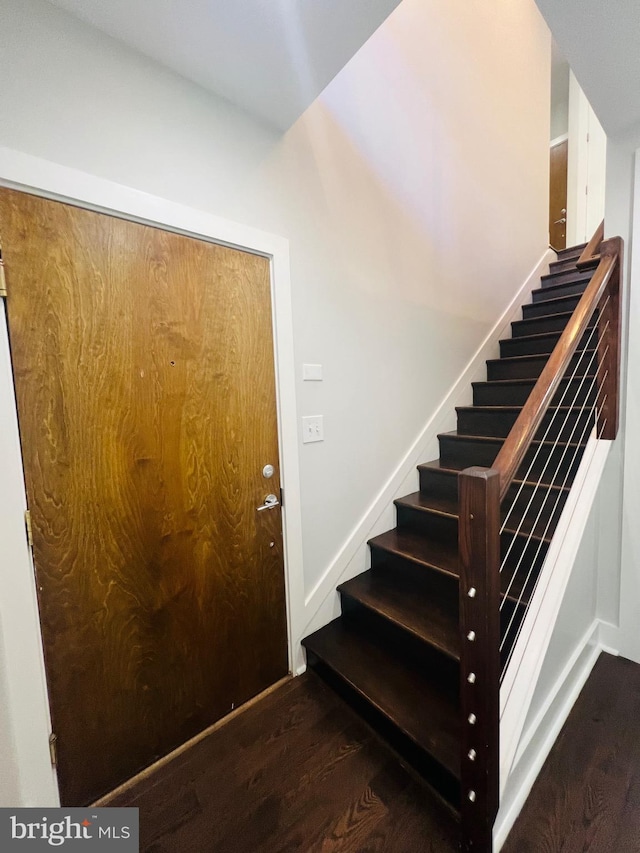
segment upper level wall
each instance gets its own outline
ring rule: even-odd
[[[41,0],[2,0],[0,7],[0,144],[285,236],[290,240],[297,377],[304,361],[324,364],[324,382],[298,385],[298,413],[325,415],[325,442],[300,447],[306,591],[312,589],[476,349],[547,247],[550,36],[533,0],[405,0],[285,136],[280,137],[225,102],[165,70]]]

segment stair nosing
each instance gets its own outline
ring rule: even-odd
[[[560,486],[556,484],[542,484],[542,481],[539,482],[514,478],[511,482],[511,485],[524,485],[529,487],[533,487],[541,485],[548,489],[565,491],[569,494],[571,486]],[[458,476],[460,473],[460,469],[450,468],[446,466],[441,466],[437,468],[433,467],[429,467],[430,463],[422,463],[416,467],[420,470],[440,472],[445,476]]]
[[[544,300],[539,300],[536,302],[527,303],[521,307],[529,307],[533,306],[546,305],[552,303],[556,303],[563,300],[569,299],[580,298],[583,294],[568,294],[564,296],[557,296],[550,299]],[[556,312],[559,313],[574,313],[572,312]],[[534,319],[532,318],[526,318],[529,319]]]
[[[425,636],[410,626],[404,623],[394,616],[375,606],[370,602],[344,588],[352,581],[357,578],[353,578],[338,585],[337,590],[341,595],[343,594],[350,597],[357,602],[363,607],[374,612],[400,629],[404,631],[458,663],[460,662],[460,651],[455,652],[443,644],[431,637]]]
[[[448,438],[464,440],[476,440],[490,442],[499,442],[504,443],[507,437],[485,436],[470,434],[459,434],[456,430],[437,434],[437,439],[444,438]],[[587,441],[578,443],[553,440],[542,441],[533,439],[530,446],[534,444],[538,445],[542,444],[567,446],[570,447],[579,447],[586,446]]]
[[[497,385],[517,384],[530,383],[535,385],[540,377],[529,377],[527,378],[483,380],[472,381],[472,386]],[[570,380],[567,376],[562,378],[560,383],[584,378],[577,376]]]
[[[546,353],[537,353],[514,356],[504,356],[485,360],[487,364],[506,363],[522,363],[528,360],[538,360],[544,358],[548,360],[553,353],[553,351]],[[573,354],[571,358],[579,357],[587,353],[593,353],[596,351],[596,347],[592,347]]]
[[[455,779],[460,781],[460,768],[455,769],[451,767],[428,746],[423,743],[403,725],[399,724],[390,711],[385,709],[380,703],[361,688],[356,683],[351,677],[346,675],[324,656],[312,648],[312,653],[318,657],[346,684],[383,716],[403,734],[407,737],[421,750],[427,754]],[[329,625],[334,624],[330,621]]]
[[[439,565],[434,561],[427,560],[405,551],[395,550],[390,547],[375,541],[378,537],[369,538],[367,545],[371,548],[377,548],[389,554],[408,560],[413,563],[420,566],[425,567],[425,566],[451,578],[459,580],[459,572],[453,571],[447,567]],[[387,533],[392,531],[385,531]]]
[[[396,499],[393,503],[397,506],[402,506],[415,512],[422,513],[426,515],[437,515],[459,521],[460,516],[459,507],[457,512],[447,511],[433,507],[416,505],[409,503],[406,499],[416,494],[424,494],[419,491],[403,498]],[[518,537],[525,537],[550,544],[551,538],[537,534],[532,531],[528,532],[517,531],[511,527],[505,527],[500,533],[511,533]]]

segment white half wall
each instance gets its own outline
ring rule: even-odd
[[[353,532],[530,273],[547,248],[550,34],[532,0],[497,0],[492,4],[443,0],[405,0],[285,136],[280,137],[225,102],[142,57],[43,0],[2,0],[0,7],[0,146],[289,239],[293,325],[292,393],[297,401],[297,422],[285,425],[289,435],[297,434],[300,469],[304,591],[307,598],[341,555]],[[7,641],[0,649],[7,684],[0,698],[12,738],[32,736],[23,725],[25,681],[42,666],[33,643],[21,648],[13,625],[33,604],[24,590],[19,604],[0,599],[0,618]],[[325,442],[301,445],[300,416],[324,414]],[[22,536],[21,507],[0,518],[0,538]],[[304,362],[323,364],[324,381],[303,384],[300,369]],[[19,568],[5,559],[1,569],[8,580]],[[26,778],[19,781],[22,793],[33,789]],[[0,419],[15,417],[9,406]]]

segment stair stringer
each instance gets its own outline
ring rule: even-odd
[[[579,547],[588,521],[612,442],[595,438],[595,430],[589,440],[540,574],[539,579],[501,686],[500,695],[500,791],[501,799],[514,765],[524,726],[548,647],[552,637],[566,588],[573,570]]]

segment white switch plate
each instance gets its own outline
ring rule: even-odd
[[[322,414],[317,416],[306,416],[302,418],[303,436],[303,443],[307,443],[323,441],[323,418]]]
[[[303,381],[322,381],[322,364],[303,364]]]

